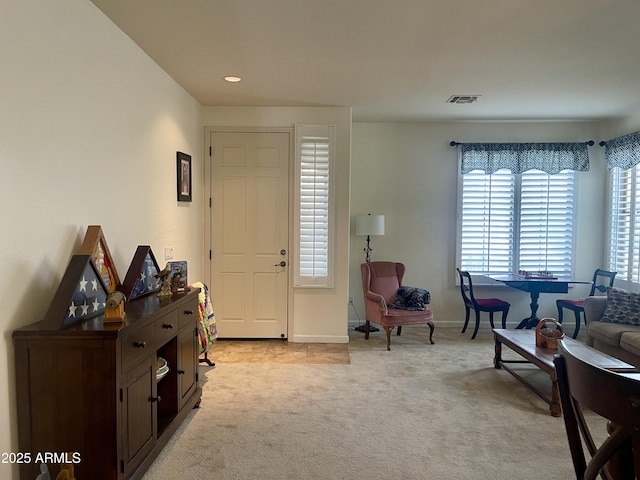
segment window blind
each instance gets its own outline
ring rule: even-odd
[[[296,286],[333,286],[332,274],[332,201],[331,175],[332,167],[334,126],[325,126],[298,125],[296,129],[297,155],[297,247]]]
[[[640,267],[639,263],[640,247],[640,220],[638,216],[640,205],[640,186],[638,181],[639,165],[624,170],[618,167],[613,168],[610,175],[610,188],[611,194],[609,212],[610,225],[608,247],[609,269],[618,273],[616,279],[628,284],[624,286],[629,288],[631,283],[640,283]]]
[[[479,171],[475,171],[462,176],[462,201],[460,247],[459,263],[462,269],[476,273],[497,274],[511,271],[513,264],[513,251],[515,196],[515,176],[506,170],[501,170],[492,175]]]
[[[482,171],[473,171],[461,176],[461,200],[458,242],[458,264],[464,269],[476,274],[503,274],[516,272],[520,270],[535,271],[546,270],[558,275],[571,276],[573,269],[574,175],[573,171],[564,171],[553,176],[541,171],[530,170],[522,174],[514,174],[504,168],[492,174],[486,174]]]
[[[572,172],[565,171],[555,175],[551,175],[535,170],[522,173],[520,218],[519,257],[518,270],[535,271],[543,270],[552,272],[554,275],[571,276],[573,263],[574,187],[574,177]]]

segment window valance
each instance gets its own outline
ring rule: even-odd
[[[482,170],[488,174],[492,174],[501,169],[508,169],[517,174],[533,169],[543,171],[550,174],[556,174],[563,170],[589,171],[589,164],[588,145],[593,145],[593,141],[588,142],[564,143],[465,143],[451,142],[451,146],[458,146],[461,166],[461,173],[465,174],[475,170]]]
[[[629,169],[640,163],[640,132],[635,132],[630,134],[618,137],[608,141],[600,142],[600,145],[605,147],[605,159],[608,171],[613,169],[611,168],[618,167],[625,169]]]

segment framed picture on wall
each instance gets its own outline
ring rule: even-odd
[[[177,197],[178,201],[192,202],[192,179],[191,156],[181,152],[177,152]]]

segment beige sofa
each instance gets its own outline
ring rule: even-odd
[[[607,296],[593,296],[587,297],[584,301],[584,307],[587,324],[587,345],[640,368],[640,326],[606,322],[600,321],[605,311],[607,303]]]

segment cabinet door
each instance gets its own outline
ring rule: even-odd
[[[157,435],[157,424],[156,419],[157,403],[160,399],[156,395],[155,368],[155,354],[147,357],[125,374],[123,398],[124,446],[123,450],[125,467],[125,476],[129,474],[146,456],[154,447]]]
[[[178,370],[179,376],[178,380],[179,386],[179,407],[181,410],[186,401],[193,392],[196,386],[198,365],[197,360],[197,332],[195,327],[183,329],[178,336]]]

